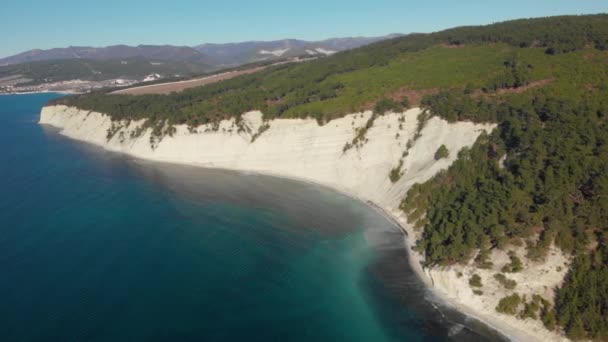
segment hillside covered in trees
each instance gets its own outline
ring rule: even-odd
[[[315,117],[321,122],[361,109],[372,108],[374,103],[384,96],[398,97],[402,94],[421,91],[443,88],[493,88],[498,81],[509,80],[504,73],[524,71],[525,82],[548,79],[566,71],[573,58],[567,54],[552,54],[569,50],[578,56],[576,63],[584,63],[579,58],[588,53],[606,49],[608,32],[608,15],[519,20],[481,27],[463,27],[431,34],[417,34],[376,43],[362,48],[337,54],[314,62],[278,66],[263,72],[200,88],[165,96],[157,95],[131,97],[121,96],[109,96],[103,93],[88,94],[60,99],[55,102],[104,112],[116,119],[130,119],[149,118],[151,124],[167,121],[171,124],[188,124],[193,126],[235,116],[246,111],[256,109],[262,110],[268,118],[279,117]],[[504,62],[515,57],[523,65],[532,65],[528,69],[505,70]]]
[[[526,247],[529,260],[542,260],[552,243],[571,255],[574,261],[562,287],[556,290],[553,306],[538,300],[525,305],[525,317],[539,317],[549,329],[562,329],[573,339],[608,340],[608,14],[519,20],[478,27],[463,27],[430,34],[418,34],[385,41],[311,62],[273,67],[261,72],[169,95],[126,96],[97,93],[63,98],[53,102],[106,113],[116,120],[148,119],[147,125],[160,135],[171,131],[166,128],[176,124],[195,126],[239,115],[250,110],[261,110],[267,118],[314,117],[322,124],[348,113],[395,104],[421,105],[431,113],[450,121],[494,122],[499,126],[490,134],[481,136],[473,147],[458,152],[459,159],[447,170],[425,183],[414,185],[400,206],[421,233],[416,249],[424,255],[428,267],[474,261],[482,268],[492,248],[507,250],[513,245]],[[514,295],[503,303],[500,312],[513,312],[511,302],[520,303]]]

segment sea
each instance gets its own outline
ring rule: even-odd
[[[375,208],[321,186],[256,174],[149,162],[106,151],[98,147],[65,138],[56,129],[37,124],[42,105],[61,94],[0,95],[0,227],[0,341],[491,341],[503,338],[488,327],[441,304],[425,287],[410,268],[402,231]]]

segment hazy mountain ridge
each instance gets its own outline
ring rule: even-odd
[[[268,63],[300,57],[323,57],[383,40],[400,36],[398,33],[380,37],[360,37],[332,38],[316,42],[293,39],[288,39],[273,41],[255,41],[220,44],[204,44],[193,47],[165,45],[140,45],[136,46],[118,45],[104,47],[74,46],[44,50],[36,49],[0,59],[0,92],[38,91],[28,87],[52,83],[79,80],[90,82],[103,82],[114,79],[143,80],[148,75],[154,74],[163,79],[174,77],[193,77],[199,74],[251,64]]]
[[[374,42],[399,36],[398,33],[385,36],[377,37],[360,37],[332,38],[316,42],[293,39],[288,39],[272,41],[255,41],[219,44],[203,44],[192,47],[167,45],[140,45],[136,46],[120,45],[115,45],[104,47],[78,46],[71,46],[66,48],[34,49],[0,59],[0,66],[52,60],[78,59],[109,60],[136,58],[143,58],[154,61],[169,61],[199,63],[211,65],[233,65],[244,64],[264,60],[305,55],[323,55],[355,48]],[[278,50],[287,50],[283,53],[272,53]]]
[[[233,65],[253,62],[263,60],[267,60],[280,57],[289,57],[307,55],[317,55],[321,56],[356,48],[376,42],[401,36],[401,34],[392,34],[388,35],[375,37],[354,37],[334,38],[318,41],[310,41],[294,39],[288,39],[269,41],[251,41],[234,43],[216,44],[203,44],[192,47],[196,50],[209,57],[214,64]]]
[[[158,60],[201,63],[206,63],[206,57],[202,54],[194,49],[186,46],[152,45],[126,46],[128,45],[115,45],[106,47],[83,47],[73,46],[65,48],[56,48],[45,50],[36,49],[28,51],[12,56],[0,59],[0,65],[8,65],[32,62],[63,59],[84,59],[105,60],[140,57],[152,60]]]

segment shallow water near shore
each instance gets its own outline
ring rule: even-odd
[[[137,340],[170,341],[231,340],[374,341],[427,340],[483,341],[500,339],[498,334],[452,310],[440,308],[427,299],[428,292],[409,266],[401,230],[375,209],[324,187],[273,177],[222,170],[212,170],[135,160],[60,136],[55,130],[37,125],[39,110],[55,94],[0,96],[0,143],[6,148],[0,156],[0,301],[0,336],[4,341],[69,340],[106,341]]]

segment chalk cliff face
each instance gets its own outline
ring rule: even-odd
[[[123,152],[136,157],[159,161],[193,164],[208,167],[252,171],[302,179],[331,187],[358,198],[371,201],[389,211],[394,211],[409,188],[413,183],[426,181],[439,171],[448,167],[457,157],[457,153],[461,148],[472,145],[482,132],[491,130],[494,126],[469,123],[450,124],[438,118],[431,118],[425,125],[420,138],[415,141],[402,165],[403,176],[394,185],[389,178],[389,171],[398,166],[409,139],[413,140],[418,124],[419,109],[379,116],[366,134],[368,141],[358,148],[354,147],[344,152],[344,146],[355,138],[357,128],[365,126],[372,113],[368,112],[351,114],[321,126],[314,119],[279,119],[263,122],[261,112],[250,112],[243,114],[241,123],[237,124],[235,120],[223,120],[218,127],[203,124],[194,133],[184,126],[178,126],[175,134],[165,137],[154,147],[150,142],[151,131],[147,131],[136,138],[131,138],[131,132],[143,123],[134,121],[123,127],[108,141],[107,132],[113,123],[107,115],[61,106],[48,106],[41,111],[40,123],[60,127],[62,135],[96,144],[113,151]],[[438,161],[434,160],[434,153],[444,143],[450,151],[450,157]]]
[[[398,207],[401,200],[413,184],[424,182],[448,167],[457,157],[458,151],[473,144],[482,132],[490,132],[495,125],[463,122],[449,123],[436,117],[427,120],[417,139],[419,108],[379,116],[365,135],[364,144],[344,150],[345,145],[353,142],[359,128],[365,127],[372,113],[368,112],[350,114],[320,126],[314,119],[276,119],[264,122],[261,113],[256,111],[243,114],[240,121],[224,120],[218,126],[204,125],[191,131],[185,126],[178,126],[173,136],[166,136],[159,142],[151,143],[151,129],[133,138],[131,134],[144,122],[113,123],[108,115],[64,106],[48,106],[41,111],[40,123],[57,127],[63,135],[98,145],[108,150],[125,153],[135,157],[159,161],[256,172],[300,179],[328,186],[365,201],[371,201],[393,217],[409,233],[408,244],[416,241],[417,236]],[[562,337],[544,329],[539,321],[521,321],[514,317],[495,313],[494,306],[507,293],[493,282],[494,270],[479,270],[472,266],[458,266],[422,271],[417,253],[409,253],[413,268],[438,295],[460,309],[495,327],[515,340],[558,340]],[[567,266],[562,269],[556,265],[566,265],[567,260],[558,250],[552,250],[549,262],[542,264],[527,264],[526,271],[515,277],[519,284],[518,290],[527,295],[549,291],[562,282]],[[483,297],[474,295],[467,280],[474,273],[480,273],[486,286]],[[436,160],[433,155],[442,144],[450,150],[447,158]],[[389,177],[391,170],[399,166],[401,160],[401,177],[394,184]],[[496,267],[500,268],[506,256],[495,255]],[[108,140],[108,130],[114,126],[115,134]],[[414,143],[408,148],[409,140]]]

